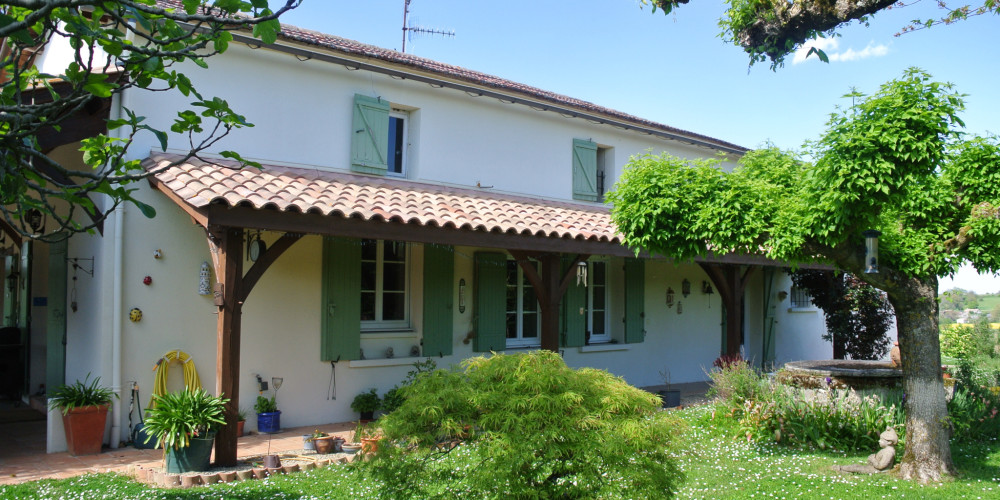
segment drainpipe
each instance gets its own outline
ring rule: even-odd
[[[118,205],[114,211],[114,267],[112,277],[113,294],[112,321],[112,350],[111,354],[112,374],[112,390],[118,396],[118,400],[112,407],[112,421],[110,443],[112,449],[118,448],[121,441],[121,410],[124,399],[122,392],[122,377],[121,373],[122,363],[122,313],[124,242],[123,236],[124,210],[124,205]],[[123,99],[120,93],[114,97],[118,101],[111,109],[109,118],[113,120],[119,118],[122,114]],[[113,130],[110,135],[117,136],[121,133],[117,130]]]

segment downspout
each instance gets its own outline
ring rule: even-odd
[[[112,277],[113,294],[112,323],[112,350],[111,354],[112,368],[112,390],[118,396],[118,400],[112,407],[112,421],[110,443],[112,449],[118,448],[121,441],[121,412],[123,397],[121,368],[122,370],[122,325],[124,238],[123,240],[124,204],[119,204],[114,211],[114,267]],[[114,120],[120,118],[122,114],[121,110],[123,105],[122,95],[118,93],[115,97],[117,102],[111,107],[109,119]],[[115,136],[121,135],[117,129],[108,134]]]

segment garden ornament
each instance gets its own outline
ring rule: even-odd
[[[846,472],[862,474],[874,474],[886,471],[892,467],[894,463],[896,453],[895,446],[898,442],[898,435],[892,427],[888,427],[885,431],[880,434],[879,444],[881,449],[868,457],[866,465],[855,464],[842,466],[834,466],[834,470],[842,472]]]

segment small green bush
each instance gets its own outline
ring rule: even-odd
[[[80,407],[110,405],[117,396],[111,389],[100,385],[100,377],[95,378],[91,383],[89,379],[89,372],[83,382],[77,380],[75,383],[61,386],[54,391],[49,400],[49,409],[61,409],[64,415],[68,414],[70,410]]]
[[[270,398],[261,395],[257,397],[254,407],[255,412],[259,414],[262,413],[272,413],[278,411],[275,397],[273,396]]]
[[[682,476],[671,453],[680,423],[668,412],[659,411],[660,398],[631,386],[603,370],[568,368],[558,354],[544,350],[530,353],[470,358],[453,370],[438,370],[422,375],[407,390],[404,404],[381,420],[386,446],[380,445],[377,459],[360,465],[383,481],[386,497],[426,497],[436,494],[426,489],[442,479],[464,491],[492,492],[487,496],[498,498],[599,498],[611,496],[628,498],[673,496]]]
[[[708,374],[712,381],[708,396],[717,398],[717,403],[721,404],[725,410],[731,413],[742,407],[747,400],[754,401],[764,399],[764,395],[771,392],[772,388],[768,377],[751,366],[740,358],[740,362],[724,362],[716,361],[715,366]]]
[[[220,426],[225,425],[225,406],[228,400],[210,394],[202,388],[191,390],[187,388],[181,391],[168,393],[161,396],[154,394],[155,404],[146,411],[145,428],[148,434],[147,443],[155,436],[157,447],[179,449],[189,446],[191,437],[205,437],[208,433],[216,431]]]
[[[372,387],[369,391],[358,394],[352,402],[350,406],[352,410],[360,413],[373,412],[379,409],[381,405],[381,401],[377,393],[377,389]]]

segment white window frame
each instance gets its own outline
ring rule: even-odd
[[[586,298],[586,331],[591,332],[589,344],[601,343],[609,343],[612,339],[610,327],[611,276],[610,278],[611,266],[609,260],[605,258],[592,258],[587,261],[588,268]],[[604,282],[602,286],[604,295],[604,334],[594,334],[593,305],[594,304],[595,280],[594,265],[599,263],[604,266]]]
[[[410,277],[411,261],[411,245],[404,242],[397,243],[405,245],[404,256],[404,318],[400,320],[361,320],[361,332],[397,331],[410,329],[410,311],[411,289]],[[376,274],[375,279],[375,312],[376,318],[381,318],[383,314],[384,280],[384,247],[386,243],[392,243],[392,241],[367,239],[363,239],[360,244],[364,245],[366,241],[374,241],[377,245],[375,265]],[[362,258],[361,263],[372,261]]]
[[[389,114],[390,119],[389,122],[390,131],[391,133],[392,121],[393,118],[398,119],[403,121],[401,147],[401,159],[400,172],[396,172],[392,171],[393,161],[394,158],[388,157],[392,151],[392,144],[390,143],[387,149],[387,158],[386,175],[396,177],[406,177],[407,173],[408,132],[409,124],[409,113],[403,110],[396,108],[392,108]],[[387,137],[391,137],[391,134],[387,134]]]
[[[513,262],[517,270],[516,298],[517,297],[515,312],[507,310],[506,294],[512,286],[505,280],[505,296],[504,300],[505,318],[505,333],[506,331],[506,319],[507,315],[512,313],[516,314],[516,338],[506,338],[506,344],[507,348],[521,348],[540,347],[541,343],[541,313],[539,304],[537,302],[537,294],[534,314],[536,321],[536,327],[537,337],[523,337],[524,331],[524,288],[533,286],[528,281],[521,266],[512,258],[507,258],[508,265]],[[541,273],[541,263],[533,261],[539,273]]]

